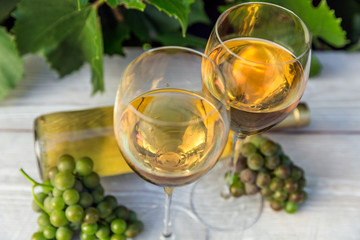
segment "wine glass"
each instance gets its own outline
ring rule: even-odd
[[[144,221],[152,222],[153,227],[156,231],[153,236],[147,232],[147,239],[204,239],[207,233],[191,229],[200,224],[195,217],[180,221],[182,225],[174,225],[172,230],[170,207],[173,188],[191,183],[209,171],[215,164],[219,158],[226,144],[229,131],[229,111],[224,79],[220,70],[213,61],[203,54],[191,49],[180,47],[161,47],[146,52],[130,63],[125,72],[119,85],[114,110],[114,127],[116,139],[120,150],[129,166],[144,180],[164,188],[165,192],[165,204],[163,220],[151,214],[150,219]],[[212,95],[208,89],[212,88],[215,83],[222,88],[216,97]],[[157,229],[161,228],[163,224],[162,238]],[[206,71],[202,70],[201,65],[205,66]],[[185,223],[188,229],[183,229]]]
[[[236,198],[231,197],[228,186],[224,180],[224,169],[228,169],[232,175],[239,170],[241,146],[246,137],[252,135],[266,131],[284,119],[297,105],[305,89],[309,74],[311,49],[311,35],[304,22],[292,12],[282,7],[273,4],[252,2],[236,5],[221,14],[208,40],[205,53],[210,58],[215,61],[223,72],[227,87],[227,94],[230,102],[231,114],[231,128],[234,132],[233,137],[233,154],[230,162],[230,166],[221,164],[196,184],[192,193],[192,208],[199,218],[210,227],[220,230],[244,230],[254,224],[262,213],[263,203],[262,196],[258,194]],[[220,214],[216,217],[213,211],[208,209],[215,205],[217,210]],[[248,188],[256,191],[259,187],[254,184]],[[215,97],[219,89],[212,89]],[[204,199],[209,199],[208,204],[204,205]],[[213,186],[210,190],[208,186]]]

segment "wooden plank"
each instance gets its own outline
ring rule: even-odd
[[[360,166],[358,159],[360,152],[358,135],[338,134],[296,134],[272,133],[267,135],[282,145],[286,153],[300,166],[305,169],[308,182],[309,199],[297,214],[291,215],[283,213],[275,213],[266,205],[264,212],[259,221],[253,228],[243,234],[246,239],[274,239],[279,240],[292,239],[327,240],[338,239],[357,240],[360,235],[360,228],[357,223],[360,219],[360,174],[358,173]],[[0,132],[0,142],[1,150],[0,161],[2,165],[0,169],[0,210],[2,214],[0,220],[0,235],[5,239],[29,239],[36,228],[36,214],[31,211],[31,185],[19,174],[18,170],[21,166],[32,176],[37,178],[38,174],[34,155],[32,133],[26,132]],[[115,194],[120,202],[128,203],[134,201],[132,207],[136,210],[146,209],[146,204],[162,204],[162,193],[161,189],[142,180],[134,174],[103,178],[102,181],[107,193]],[[191,185],[175,190],[174,203],[184,205],[188,207]],[[230,233],[221,233],[211,232],[211,239],[218,239],[225,236],[227,240],[238,239],[242,234],[238,232]],[[17,227],[24,226],[20,235]],[[139,240],[147,238],[143,236]]]

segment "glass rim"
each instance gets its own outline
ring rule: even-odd
[[[287,64],[298,61],[311,51],[311,33],[308,28],[304,21],[296,14],[292,11],[286,8],[272,3],[262,2],[244,2],[246,3],[241,3],[231,7],[224,11],[218,18],[215,24],[214,30],[215,30],[216,37],[222,46],[230,53],[235,57],[242,60],[253,63],[265,65],[272,65]],[[306,49],[298,56],[294,56],[295,58],[291,60],[282,62],[268,63],[259,62],[250,60],[239,56],[227,47],[221,37],[218,31],[218,27],[221,21],[225,18],[227,14],[237,8],[241,7],[245,5],[257,5],[255,4],[263,5],[267,5],[284,10],[286,12],[290,13],[290,14],[295,16],[302,24],[305,34],[307,40],[308,38],[308,41],[306,45]],[[278,45],[282,47],[284,46]],[[289,49],[284,48],[287,50]]]
[[[217,113],[222,107],[228,110],[227,105],[226,96],[227,98],[226,89],[226,85],[225,78],[221,70],[215,63],[215,62],[203,53],[199,51],[190,48],[178,46],[164,46],[150,49],[144,52],[129,63],[125,70],[123,75],[121,79],[125,76],[130,66],[136,61],[140,58],[145,56],[146,54],[150,54],[158,51],[167,50],[176,50],[181,51],[185,53],[187,52],[201,57],[201,62],[203,58],[204,58],[211,62],[211,63],[221,77],[224,84],[224,92],[221,96],[221,100],[220,100],[214,96],[219,102],[215,105],[200,95],[199,95],[194,91],[187,90],[183,88],[164,88],[149,90],[145,94],[152,91],[161,90],[178,90],[185,91],[193,93],[199,97],[199,99],[203,99],[207,101],[210,105],[214,107],[210,112],[205,115],[192,120],[187,121],[173,122],[169,122],[155,119],[144,114],[140,112],[131,105],[130,102],[121,100],[119,103],[117,100],[115,103],[115,110],[120,102],[124,104],[134,113],[139,117],[145,120],[145,121],[159,125],[168,126],[187,126],[197,124],[202,121]],[[124,92],[121,82],[119,88],[116,99],[120,93],[122,96]],[[144,95],[143,93],[131,99],[131,102],[138,97]],[[200,77],[201,83],[203,82],[201,75]],[[206,86],[206,84],[202,84],[202,86]]]

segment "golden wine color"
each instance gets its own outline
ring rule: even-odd
[[[115,112],[115,116],[120,116],[115,123],[115,133],[122,153],[131,168],[146,180],[158,185],[171,187],[183,185],[194,181],[215,164],[221,154],[224,143],[227,139],[226,135],[217,133],[226,131],[225,122],[215,107],[201,96],[187,91],[172,89],[151,91],[136,98],[129,105],[116,108],[123,110]]]
[[[288,50],[272,42],[260,39],[252,38],[239,38],[230,40],[224,42],[225,47],[222,45],[217,46],[214,50],[207,49],[210,58],[213,59],[222,70],[228,84],[227,89],[231,107],[231,127],[234,131],[249,135],[263,131],[271,127],[284,119],[291,110],[296,107],[299,100],[299,95],[303,91],[301,82],[305,80],[302,66]],[[216,86],[208,87],[213,90],[216,96]],[[207,71],[206,66],[203,70]]]

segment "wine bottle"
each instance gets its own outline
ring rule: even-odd
[[[35,119],[34,125],[35,145],[35,151],[40,171],[40,176],[46,180],[48,169],[56,165],[57,159],[63,154],[71,154],[77,159],[84,156],[88,156],[94,160],[94,169],[101,176],[107,176],[132,172],[132,171],[125,161],[119,150],[114,134],[113,125],[113,106],[108,106],[76,111],[59,112],[42,115]],[[275,127],[274,129],[297,127],[303,127],[309,124],[310,119],[309,110],[305,103],[300,103],[286,119]],[[231,136],[229,139],[221,158],[229,156],[232,150]]]

